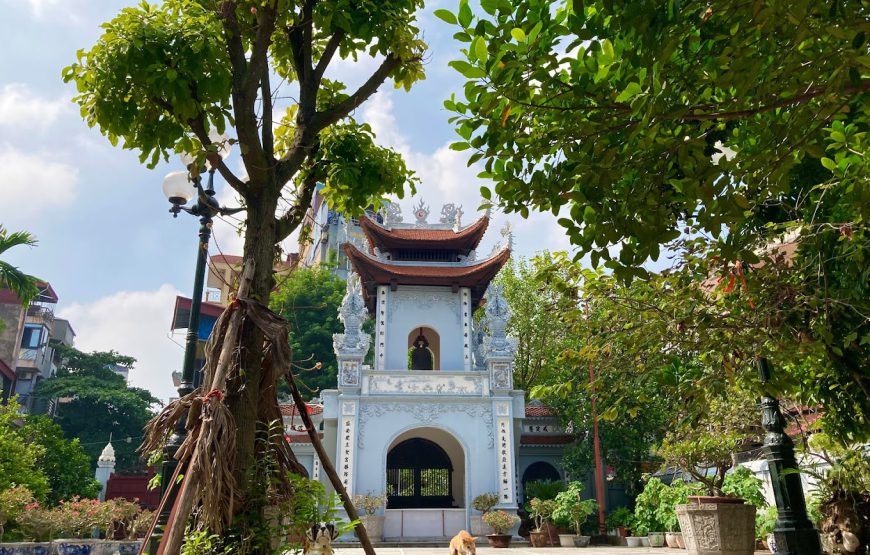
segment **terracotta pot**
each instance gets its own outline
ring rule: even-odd
[[[532,547],[548,547],[548,535],[546,531],[530,531],[529,536],[529,540]]]
[[[686,547],[683,535],[680,531],[675,533],[675,538],[677,546],[677,548],[682,549],[686,549]]]
[[[628,531],[625,527],[621,526],[616,527],[617,536],[624,538],[628,537]]]
[[[667,547],[672,548],[680,548],[677,540],[677,533],[673,532],[665,532],[665,540]]]
[[[510,546],[511,538],[511,534],[491,534],[486,536],[488,541],[489,545],[494,548],[507,548]]]
[[[716,498],[704,497],[690,497],[688,504],[676,506],[676,510],[685,545],[691,555],[753,555],[755,548],[755,507],[733,498],[721,497]]]

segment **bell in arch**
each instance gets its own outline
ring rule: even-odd
[[[434,356],[432,352],[429,348],[429,342],[423,334],[422,327],[419,334],[415,339],[413,343],[413,348],[411,354],[411,370],[433,370],[434,366]]]

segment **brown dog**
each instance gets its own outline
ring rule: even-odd
[[[471,536],[466,530],[461,530],[458,534],[451,539],[449,546],[449,555],[476,555],[476,537]]]

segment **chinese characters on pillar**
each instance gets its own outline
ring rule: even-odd
[[[499,504],[511,504],[514,500],[513,475],[514,475],[513,467],[512,431],[509,418],[497,418],[498,435],[498,451],[499,485]]]
[[[315,454],[313,461],[312,476],[312,480],[319,481],[321,468],[321,464],[319,459]]]
[[[339,445],[340,453],[338,459],[340,463],[338,471],[343,484],[348,493],[353,494],[353,470],[355,439],[356,432],[355,425],[356,402],[343,402],[342,407],[341,430]]]

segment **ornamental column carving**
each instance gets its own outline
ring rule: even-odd
[[[490,376],[490,388],[494,391],[500,390],[509,392],[513,387],[513,360],[516,349],[516,339],[507,337],[506,329],[511,316],[510,310],[500,285],[491,284],[486,297],[487,301],[485,308],[486,323],[489,333],[483,339],[483,359]]]
[[[344,327],[344,333],[333,335],[333,344],[338,366],[338,385],[340,389],[348,388],[355,389],[360,387],[362,363],[370,347],[371,337],[362,331],[362,327],[368,315],[362,293],[361,284],[358,276],[353,272],[348,275],[346,292],[339,310],[339,318]]]

